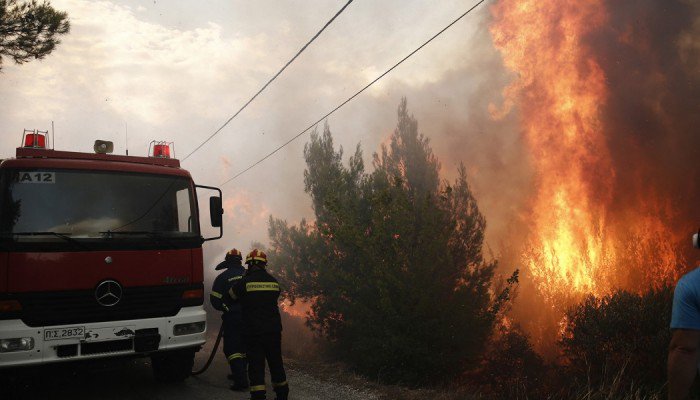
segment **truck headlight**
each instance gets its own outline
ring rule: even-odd
[[[178,324],[174,326],[173,333],[176,336],[188,335],[191,334],[200,333],[204,331],[206,326],[205,321],[196,322],[183,324]]]
[[[34,339],[30,337],[25,338],[18,338],[4,339],[0,339],[0,353],[14,352],[19,351],[26,351],[34,349]]]

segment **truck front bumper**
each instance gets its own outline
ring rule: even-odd
[[[0,343],[22,343],[26,349],[11,351],[0,349],[0,368],[109,357],[119,357],[133,355],[147,355],[154,352],[190,348],[199,348],[205,343],[206,327],[206,313],[201,306],[183,307],[176,316],[168,317],[40,327],[29,327],[20,320],[0,320]],[[80,337],[60,338],[65,335]]]

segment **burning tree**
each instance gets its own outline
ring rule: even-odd
[[[296,227],[276,219],[270,219],[271,252],[289,289],[290,298],[314,299],[308,323],[326,338],[336,354],[370,376],[385,381],[424,383],[452,377],[477,357],[491,331],[495,317],[508,300],[508,290],[500,291],[496,297],[492,290],[496,262],[486,262],[482,254],[485,221],[470,190],[463,166],[454,185],[439,180],[439,161],[433,154],[427,138],[419,134],[417,121],[409,115],[405,98],[398,107],[398,123],[388,146],[382,146],[380,153],[374,155],[374,172],[366,173],[359,145],[346,168],[342,163],[342,149],[335,151],[330,130],[327,124],[322,135],[314,134],[305,148],[305,190],[311,197],[316,217],[315,224],[303,221]]]

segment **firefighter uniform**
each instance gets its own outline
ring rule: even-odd
[[[250,382],[251,400],[266,399],[265,376],[265,360],[269,366],[272,384],[278,400],[287,400],[289,391],[281,353],[281,334],[282,328],[278,303],[280,288],[276,279],[264,270],[268,259],[264,253],[256,249],[251,252],[245,260],[249,267],[246,275],[230,289],[229,294],[232,299],[239,301],[242,307],[244,326],[244,338],[247,351],[248,369],[248,375]]]
[[[235,382],[230,389],[237,390],[244,390],[248,387],[247,368],[245,345],[243,341],[243,323],[241,305],[232,301],[226,292],[237,282],[242,279],[245,270],[241,263],[241,255],[238,250],[234,249],[227,253],[226,260],[219,264],[215,269],[224,271],[217,276],[213,284],[210,300],[213,307],[222,312],[223,335],[224,345],[223,349],[231,370],[230,378]]]

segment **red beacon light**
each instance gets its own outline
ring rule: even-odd
[[[29,148],[35,148],[46,149],[48,140],[48,131],[44,131],[24,129],[22,144],[22,147]]]
[[[172,158],[174,155],[174,142],[158,141],[153,140],[149,146],[149,156],[157,158]]]
[[[155,157],[170,158],[170,147],[164,144],[156,144],[158,145],[154,145],[153,157],[154,156]]]

